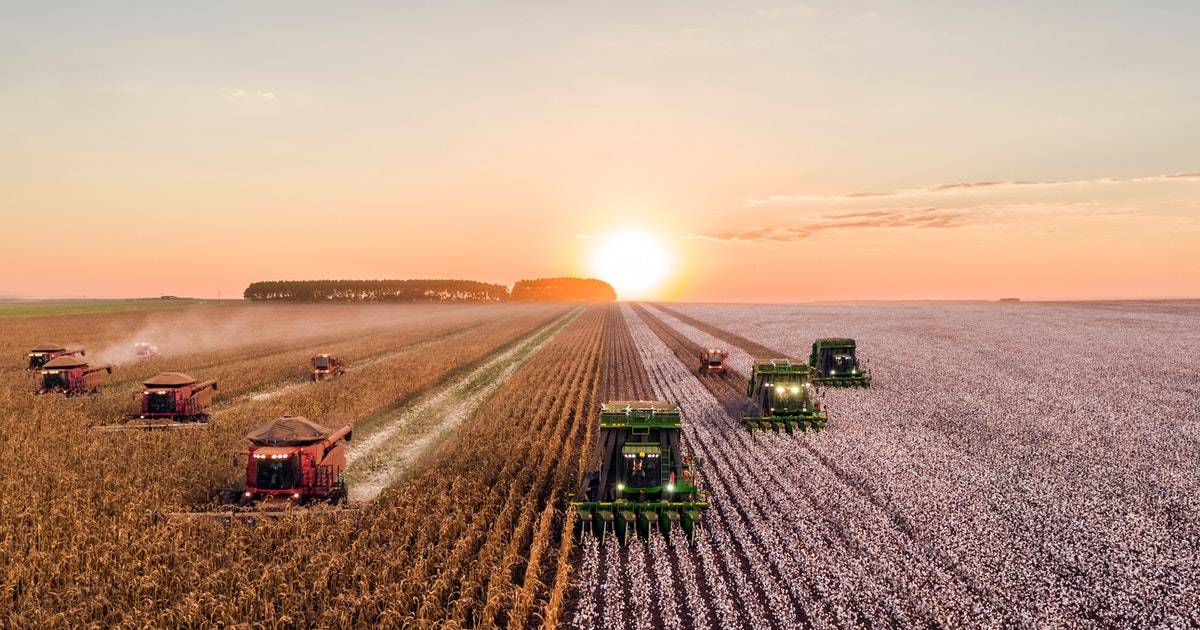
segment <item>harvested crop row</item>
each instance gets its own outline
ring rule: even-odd
[[[1200,453],[1194,430],[1200,399],[1199,335],[1194,328],[1195,308],[1129,304],[1122,309],[1084,305],[908,305],[729,308],[680,307],[692,315],[763,342],[773,339],[790,354],[803,355],[814,337],[841,334],[857,337],[877,376],[870,390],[825,392],[832,409],[829,429],[817,439],[780,443],[782,461],[815,461],[826,470],[817,477],[837,496],[859,497],[909,538],[913,547],[969,585],[970,592],[942,598],[935,610],[942,618],[970,620],[980,599],[994,611],[989,618],[1038,625],[1058,625],[1089,618],[1112,625],[1196,624],[1197,594],[1176,588],[1200,579],[1200,563],[1193,552],[1199,539],[1194,464]],[[854,504],[832,501],[828,510],[847,519],[860,518]],[[1162,370],[1158,357],[1179,357],[1170,370]],[[702,344],[706,340],[693,327],[687,333]],[[1089,342],[1082,344],[1078,331],[1087,329]]]

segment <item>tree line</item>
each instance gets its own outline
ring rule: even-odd
[[[504,285],[467,280],[444,280],[422,279],[398,280],[330,280],[264,281],[251,283],[243,293],[244,299],[257,301],[310,302],[393,302],[530,301],[580,301],[595,302],[616,300],[616,294],[610,285],[600,280],[575,278],[548,278],[518,281],[511,291]]]

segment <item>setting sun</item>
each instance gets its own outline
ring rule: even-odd
[[[674,263],[672,252],[666,242],[658,236],[638,228],[630,228],[605,233],[594,239],[590,259],[590,269],[594,276],[611,284],[621,299],[642,299],[654,296],[655,292],[660,289],[671,271]]]

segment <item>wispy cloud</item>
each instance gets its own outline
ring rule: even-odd
[[[278,97],[272,91],[253,90],[249,90],[238,88],[236,89],[229,89],[225,90],[226,97],[232,99],[251,99],[274,100]]]
[[[1051,215],[1056,219],[1088,217],[1113,217],[1134,215],[1134,211],[1123,208],[1108,208],[1096,202],[1062,202],[1058,203],[992,204],[967,207],[899,207],[826,213],[810,218],[803,217],[781,220],[780,226],[727,229],[685,235],[685,238],[729,242],[792,242],[805,240],[822,233],[833,231],[883,229],[946,229],[973,226],[998,226],[1026,222],[1039,216]]]
[[[1176,173],[1130,178],[1104,178],[1080,180],[1008,180],[943,183],[925,187],[900,189],[885,191],[869,191],[830,195],[810,194],[785,194],[746,199],[746,205],[753,206],[780,203],[833,203],[858,201],[876,198],[909,198],[951,193],[1016,189],[1071,187],[1108,185],[1128,183],[1179,182],[1200,182],[1200,172],[1180,172]]]
[[[716,231],[698,234],[689,234],[684,238],[739,242],[761,242],[765,241],[782,242],[805,240],[819,233],[834,230],[889,228],[929,229],[959,227],[970,222],[970,216],[959,209],[926,208],[893,208],[859,212],[832,214],[790,226],[762,227]]]

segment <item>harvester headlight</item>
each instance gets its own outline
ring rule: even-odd
[[[625,485],[622,483],[618,483],[616,486],[617,491],[620,492],[624,490]]]
[[[798,386],[794,386],[791,388],[791,392],[795,394],[795,393],[799,393],[800,389],[800,387]]]
[[[249,491],[244,492],[244,494],[245,497],[252,497],[253,495],[253,493]]]
[[[301,497],[300,493],[294,493],[292,496],[293,499],[300,499]]]
[[[856,369],[852,369],[851,372],[852,376],[854,374],[857,374],[858,370]]]
[[[830,375],[836,375],[836,370],[831,369],[830,371]]]
[[[674,492],[675,490],[675,484],[671,483],[668,483],[666,487],[667,492]]]

